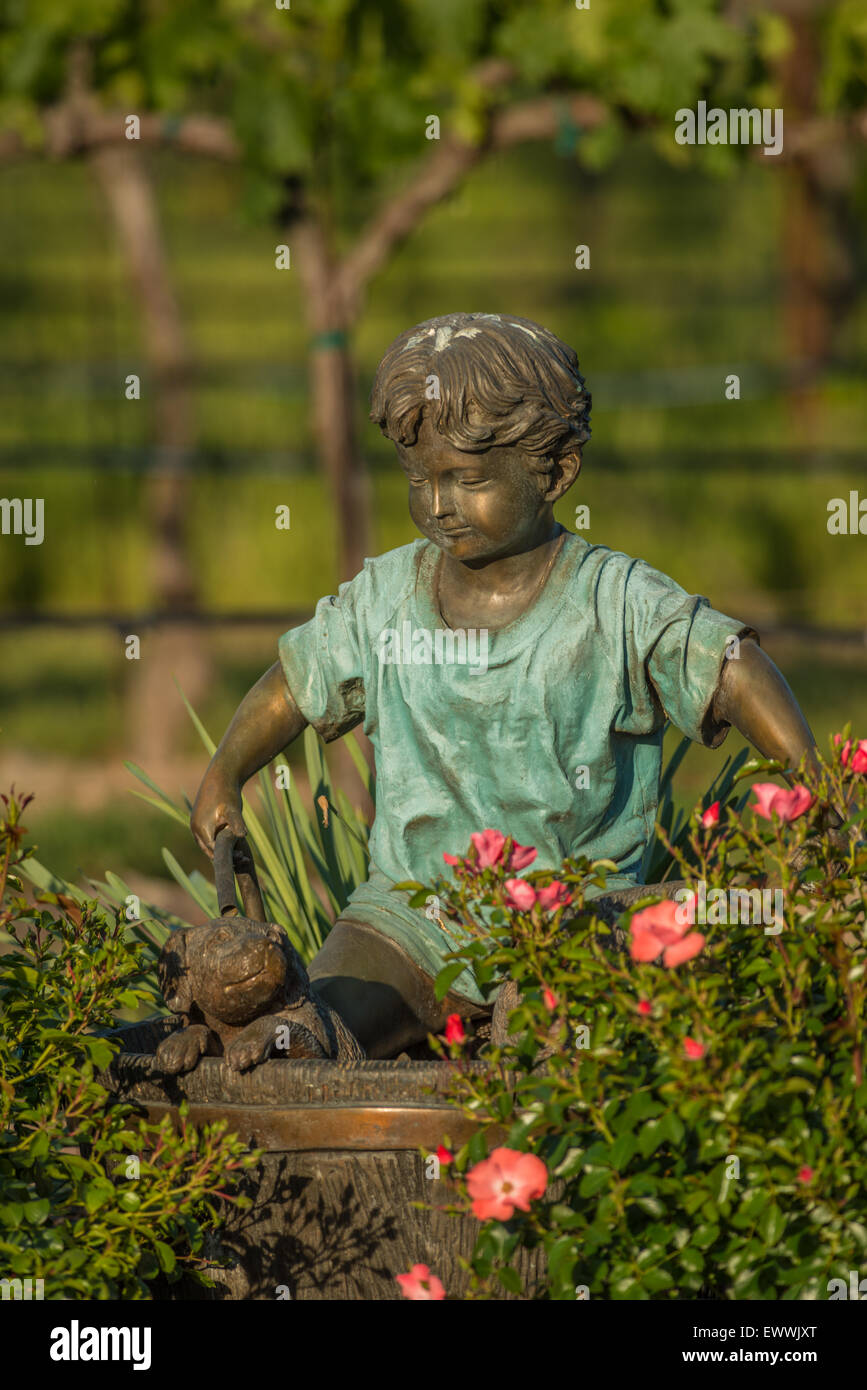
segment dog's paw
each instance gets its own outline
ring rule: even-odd
[[[245,1070],[264,1062],[270,1054],[275,1044],[276,1021],[269,1016],[255,1021],[240,1033],[225,1049],[224,1058],[227,1064],[232,1070],[239,1071]]]
[[[174,1032],[160,1042],[155,1053],[155,1065],[157,1070],[172,1075],[190,1071],[195,1067],[208,1046],[209,1029],[203,1025],[192,1025]]]

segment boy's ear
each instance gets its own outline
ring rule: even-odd
[[[192,1006],[192,990],[187,971],[187,929],[180,928],[174,931],[164,945],[158,963],[158,976],[160,988],[167,1007],[174,1013],[188,1013]]]
[[[577,478],[581,467],[581,457],[580,450],[577,449],[554,460],[548,488],[545,497],[546,502],[555,502],[568,491]]]

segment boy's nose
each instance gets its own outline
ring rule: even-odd
[[[449,495],[437,482],[432,482],[432,489],[431,506],[432,514],[438,519],[450,515],[453,510],[450,500]]]

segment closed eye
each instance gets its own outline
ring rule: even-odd
[[[491,480],[486,477],[459,477],[457,481],[461,486],[466,487],[474,488],[483,486]],[[407,475],[410,485],[418,487],[427,484],[430,480],[427,478]]]

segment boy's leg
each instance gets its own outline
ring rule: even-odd
[[[424,1040],[428,1033],[441,1033],[449,1014],[455,1012],[466,1018],[490,1016],[491,1010],[449,992],[441,1002],[436,1000],[432,981],[398,944],[366,924],[340,919],[332,928],[325,943],[308,968],[309,977],[326,1003],[335,1009],[372,1059],[394,1058],[405,1048]]]

